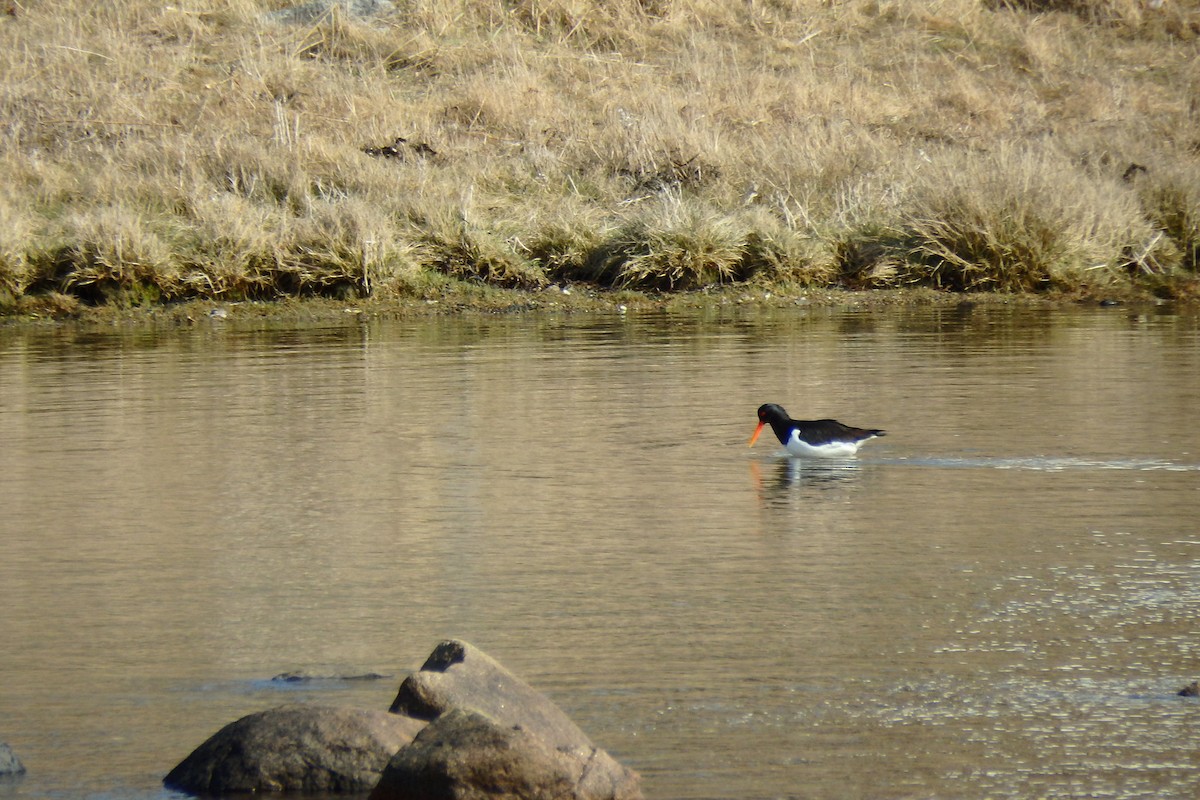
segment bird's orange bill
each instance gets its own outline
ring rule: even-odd
[[[753,446],[765,426],[765,422],[760,422],[757,427],[749,441],[748,446]]]

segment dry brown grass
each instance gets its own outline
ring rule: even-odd
[[[340,5],[325,14],[279,16],[284,0],[183,0],[173,3],[18,0],[0,26],[0,307],[12,309],[29,295],[136,304],[185,298],[438,293],[456,281],[528,289],[570,280],[649,290],[687,289],[740,281],[801,286],[907,286],[1018,291],[1144,283],[1167,295],[1196,281],[1200,235],[1200,2],[1121,0],[846,0],[755,0],[745,3],[692,0],[397,0],[389,12],[365,18]]]

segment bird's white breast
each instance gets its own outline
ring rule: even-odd
[[[846,457],[855,455],[860,443],[851,441],[831,442],[815,446],[809,444],[800,438],[798,431],[793,430],[785,447],[791,455],[799,457],[838,458]]]

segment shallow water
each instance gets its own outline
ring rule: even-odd
[[[870,311],[804,309],[695,315],[547,316],[382,322],[296,328],[215,320],[187,330],[0,330],[0,641],[0,733],[30,769],[23,781],[0,783],[0,797],[161,798],[160,777],[219,726],[250,712],[295,700],[387,708],[402,677],[447,636],[467,638],[552,697],[602,746],[642,773],[648,798],[1194,797],[1200,787],[1197,702],[1174,694],[1200,674],[1194,619],[1200,598],[1200,322],[1175,311],[976,309]],[[746,449],[760,403],[779,402],[797,417],[828,416],[889,431],[852,461],[815,464],[780,457],[768,434]],[[321,674],[388,673],[387,680],[275,684],[269,677],[292,669]]]

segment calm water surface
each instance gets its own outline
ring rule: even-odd
[[[23,781],[0,783],[0,798],[166,798],[160,778],[217,728],[245,714],[293,700],[387,708],[401,679],[444,637],[465,637],[558,701],[600,745],[641,772],[651,799],[1193,797],[1200,791],[1200,704],[1174,692],[1200,675],[1200,319],[1189,313],[1111,309],[1064,312],[976,308],[871,312],[802,309],[692,316],[483,317],[294,328],[209,321],[187,330],[0,330],[0,733],[30,770]],[[889,431],[850,463],[816,466],[779,457],[773,442],[746,447],[761,402],[780,402],[796,417],[828,416]],[[270,676],[287,671],[391,674],[376,682],[271,683]]]

